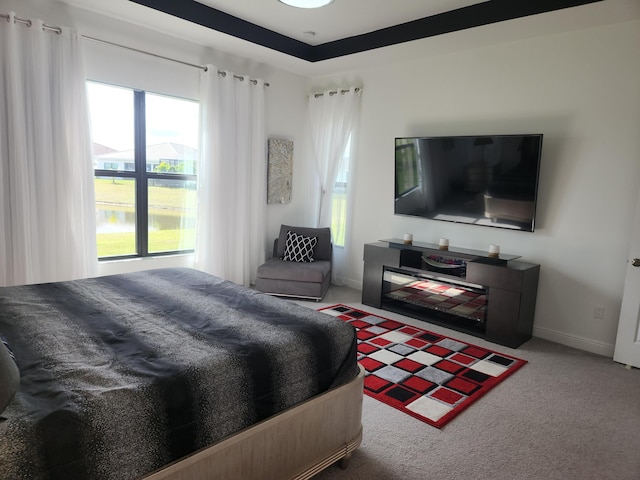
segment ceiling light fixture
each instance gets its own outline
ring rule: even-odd
[[[327,5],[333,2],[335,0],[279,0],[280,2],[285,4],[291,6],[299,8],[306,8],[310,9],[315,8],[319,8]]]

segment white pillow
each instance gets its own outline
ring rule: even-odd
[[[318,240],[318,237],[307,237],[288,230],[283,259],[284,261],[305,262],[307,263],[314,262],[313,253]]]

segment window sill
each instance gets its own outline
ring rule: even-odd
[[[107,259],[99,260],[97,272],[98,276],[133,272],[159,268],[182,267],[193,268],[195,264],[195,253],[180,253],[170,255],[150,257],[129,258],[123,259]]]

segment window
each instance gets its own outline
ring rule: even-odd
[[[345,150],[338,166],[338,171],[332,194],[331,227],[334,247],[345,247],[345,242],[348,200],[347,197],[347,190],[349,179],[349,169],[351,153],[351,137],[349,137]]]
[[[146,256],[193,251],[195,246],[196,166],[198,155],[198,127],[199,107],[198,102],[93,82],[88,82],[88,97],[91,120],[95,177],[97,236],[98,258],[109,258]]]

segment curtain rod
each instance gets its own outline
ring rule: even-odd
[[[20,23],[30,27],[32,26],[32,20],[19,18],[14,15],[14,23]],[[43,30],[50,31],[60,34],[62,31],[60,27],[55,27],[43,24]],[[12,17],[8,14],[4,14],[0,13],[0,18],[6,19],[8,23]]]
[[[201,69],[205,72],[209,69],[205,66],[191,63],[165,56],[124,45],[109,41],[86,35],[81,35],[81,38],[96,42],[118,47],[155,57],[192,67]],[[32,26],[32,21],[28,19],[24,19],[14,16],[14,22],[20,23],[30,27]],[[51,31],[58,34],[62,32],[61,28],[43,24],[43,30]],[[0,13],[0,17],[10,21],[11,17],[9,14],[4,14]],[[243,81],[245,77],[234,74],[233,78]],[[219,70],[218,75],[226,76],[227,72]],[[252,84],[257,85],[258,81],[254,79],[249,80]],[[263,86],[270,87],[269,83],[265,82]]]
[[[327,93],[331,96],[335,95],[339,93],[341,94],[345,94],[349,92],[351,90],[347,89],[343,89],[345,90],[340,90],[330,91]],[[324,96],[324,93],[314,93],[313,95],[315,99],[316,98]],[[356,86],[355,90],[355,94],[356,93],[360,92],[361,88]]]

